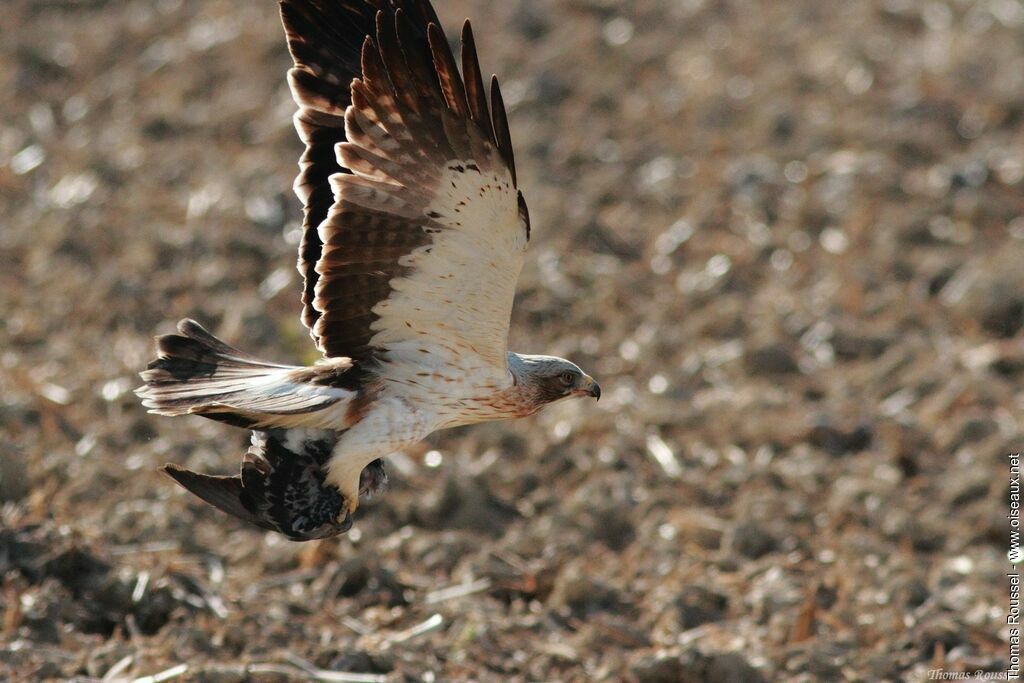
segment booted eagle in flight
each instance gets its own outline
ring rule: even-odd
[[[509,352],[507,338],[515,287],[530,234],[529,214],[517,181],[506,113],[497,80],[485,89],[469,21],[462,28],[461,72],[435,12],[427,0],[281,0],[281,14],[294,66],[287,75],[298,110],[293,121],[306,147],[294,187],[306,210],[297,266],[304,279],[302,320],[324,358],[309,368],[269,363],[228,345],[189,319],[178,324],[178,333],[156,338],[158,356],[141,375],[146,384],[136,391],[151,412],[172,416],[194,414],[253,430],[239,476],[209,476],[169,465],[164,470],[189,491],[224,511],[295,540],[323,538],[348,531],[360,496],[379,492],[387,480],[382,458],[443,428],[525,416],[566,397],[601,396],[598,384],[573,363],[560,358]]]

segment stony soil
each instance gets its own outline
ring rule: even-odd
[[[472,15],[486,69],[501,74],[535,235],[513,322],[513,349],[569,355],[600,379],[604,400],[565,404],[527,421],[454,430],[391,459],[392,490],[361,509],[355,530],[340,540],[298,545],[245,526],[189,498],[156,470],[167,460],[206,472],[232,473],[245,446],[242,432],[200,420],[149,417],[130,392],[152,351],[151,336],[189,315],[251,352],[283,362],[312,362],[315,353],[299,324],[294,256],[299,210],[290,188],[300,147],[289,120],[294,108],[282,77],[289,61],[271,0],[6,0],[0,32],[0,680],[125,680],[164,672],[167,681],[341,680],[335,672],[367,673],[367,681],[917,681],[930,669],[1000,671],[1006,660],[1008,454],[1024,444],[1024,7],[1013,0],[822,0],[456,1],[439,7],[449,27]]]

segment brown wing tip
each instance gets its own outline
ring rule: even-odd
[[[426,28],[428,40],[438,41],[446,38],[445,37],[443,31],[437,24],[433,23],[429,23]]]
[[[268,530],[276,530],[264,520],[256,515],[245,506],[242,499],[243,489],[241,477],[217,476],[200,474],[168,462],[160,470],[181,486],[207,503],[227,513]]]
[[[205,497],[195,489],[203,490],[212,486],[225,490],[233,488],[231,484],[237,484],[237,491],[241,492],[241,482],[239,477],[214,476],[197,473],[172,463],[168,463],[159,469],[165,474],[173,479],[181,486],[205,499]]]
[[[160,471],[169,476],[184,487],[183,479],[186,479],[188,474],[195,474],[190,471],[175,464],[171,463],[167,463],[160,468]]]
[[[497,76],[493,74],[490,82],[491,104],[491,115],[495,142],[512,176],[513,186],[518,187],[513,151],[507,115]]]

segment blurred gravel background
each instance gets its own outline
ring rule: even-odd
[[[562,405],[528,421],[456,430],[391,459],[392,490],[361,510],[354,532],[339,540],[300,546],[247,527],[195,501],[156,471],[166,460],[216,474],[235,471],[245,444],[242,432],[200,420],[149,417],[130,392],[152,352],[151,337],[189,315],[250,352],[282,362],[312,362],[315,353],[298,321],[298,277],[293,268],[300,210],[290,188],[300,151],[283,74],[290,63],[272,0],[6,0],[0,32],[0,680],[124,680],[165,671],[169,681],[311,680],[326,670],[374,674],[386,681],[917,681],[931,668],[999,671],[1006,659],[1008,453],[1024,444],[1024,5],[1014,0],[936,1],[570,0],[437,2],[449,28],[472,16],[486,69],[503,78],[521,178],[536,228],[513,325],[513,349],[570,355],[602,381],[604,400]]]

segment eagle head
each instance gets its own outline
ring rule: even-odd
[[[534,408],[533,412],[550,403],[566,398],[587,396],[599,399],[601,395],[601,389],[598,383],[575,364],[565,359],[551,356],[527,355],[510,353],[509,366],[519,393],[525,397]]]

